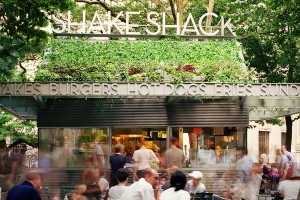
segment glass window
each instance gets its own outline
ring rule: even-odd
[[[107,128],[40,128],[39,131],[39,167],[81,167],[89,165],[95,165],[99,164],[97,160],[96,151],[96,145],[99,144],[102,149],[103,153],[103,165],[108,166],[109,146],[109,140],[107,130]]]
[[[269,132],[265,131],[259,131],[259,155],[261,155],[263,153],[267,154],[268,156],[269,152]]]
[[[236,161],[235,152],[237,146],[242,145],[243,138],[242,129],[241,127],[173,127],[171,136],[179,139],[179,147],[183,150],[186,160],[190,160],[193,165],[214,164],[218,163],[223,164],[230,164]]]
[[[165,127],[148,127],[150,128],[142,127],[123,128],[117,127],[113,127],[112,130],[112,143],[113,147],[116,144],[120,143],[124,145],[125,147],[125,153],[127,157],[127,161],[128,163],[133,162],[132,159],[133,152],[138,149],[137,144],[138,137],[139,138],[144,137],[145,139],[145,147],[149,149],[152,149],[159,157],[166,149],[166,140],[167,136],[166,129]]]

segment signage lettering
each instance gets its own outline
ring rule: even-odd
[[[52,31],[57,34],[61,33],[76,34],[74,33],[93,34],[112,34],[112,29],[116,29],[118,34],[127,35],[141,35],[141,30],[147,34],[152,35],[171,35],[171,32],[167,32],[170,29],[176,30],[176,35],[181,36],[187,35],[206,36],[215,36],[219,34],[221,36],[225,36],[225,29],[232,36],[236,36],[231,27],[231,19],[227,19],[226,23],[223,17],[220,18],[220,27],[210,27],[214,32],[205,31],[204,22],[209,15],[217,19],[219,16],[214,13],[206,13],[202,15],[199,19],[195,19],[190,12],[184,24],[181,32],[181,28],[179,18],[179,13],[176,13],[176,24],[167,24],[166,16],[165,12],[159,13],[154,11],[147,13],[147,17],[146,20],[148,24],[144,25],[131,23],[131,18],[135,17],[139,17],[141,13],[136,11],[119,12],[114,18],[109,10],[107,13],[108,14],[100,15],[97,10],[94,14],[92,19],[86,19],[86,11],[82,11],[82,21],[76,22],[72,21],[72,15],[70,11],[68,11],[68,16],[67,23],[53,15],[52,17],[54,23],[52,26]],[[121,16],[125,18],[125,23],[121,23],[120,20]],[[161,16],[162,20],[158,22],[157,18]],[[86,21],[88,20],[91,22],[89,23]]]
[[[0,83],[0,96],[32,96],[36,95],[55,96],[131,96],[225,96],[272,96],[300,96],[300,84],[246,84],[241,83],[237,84],[223,83],[184,83],[180,84],[162,83],[74,83],[30,83]]]

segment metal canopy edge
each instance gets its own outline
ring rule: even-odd
[[[237,105],[242,109],[249,109],[249,121],[267,119],[300,113],[300,84],[280,84],[266,83],[262,84],[236,83],[184,83],[180,84],[162,83],[136,83],[114,82],[97,83],[89,82],[16,82],[14,83],[10,82],[8,83],[0,83],[0,106],[5,110],[24,119],[36,119],[37,109],[46,107],[47,99],[57,98],[58,99],[70,98],[75,99],[80,98],[84,99],[95,98],[105,98],[136,99],[140,98],[145,99],[149,99],[158,98],[163,100],[166,105],[175,104],[187,98],[196,98],[214,101],[214,99],[224,99],[224,101],[231,98],[236,99]]]

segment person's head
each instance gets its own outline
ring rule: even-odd
[[[119,170],[118,168],[117,175],[117,179],[119,183],[121,183],[127,181],[128,181],[128,177],[129,175],[127,171],[125,170],[127,169],[121,168]]]
[[[167,175],[168,173],[168,177],[169,179],[172,175],[173,174],[179,170],[179,167],[175,166],[173,166],[171,167],[166,169]]]
[[[279,148],[278,147],[275,151],[276,156],[280,156],[281,154],[281,149]]]
[[[176,172],[172,174],[170,181],[171,187],[175,187],[175,191],[181,190],[184,189],[187,181],[186,182],[186,177],[184,173],[180,171],[176,171]]]
[[[42,177],[40,173],[36,171],[29,171],[27,172],[26,172],[25,176],[25,180],[31,183],[33,184],[31,185],[33,185],[35,189],[39,189],[41,187],[42,183]]]
[[[83,183],[87,185],[91,185],[94,184],[98,181],[99,177],[99,170],[95,168],[88,168],[84,170],[83,175]]]
[[[178,146],[178,142],[179,144],[178,138],[174,137],[173,136],[170,140],[170,145]]]
[[[138,138],[137,143],[138,147],[142,147],[145,143],[145,139],[143,137],[139,137],[141,138]]]
[[[145,170],[144,168],[142,175],[145,180],[152,185],[153,188],[155,188],[158,183],[158,179],[159,177],[158,172],[154,169],[150,168],[146,168]]]
[[[203,175],[200,171],[192,171],[192,172],[188,174],[190,176],[193,183],[194,188],[195,187],[199,185],[202,179]]]
[[[287,150],[287,146],[286,145],[282,145],[281,150],[283,151],[281,152],[286,152]]]
[[[122,153],[124,150],[124,145],[122,144],[116,144],[114,148],[116,154],[117,153]]]
[[[247,151],[246,147],[244,146],[241,146],[237,147],[236,151],[236,155],[238,159],[244,157],[242,156],[247,155],[248,152]]]

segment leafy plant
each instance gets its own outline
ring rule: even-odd
[[[15,141],[19,139],[22,139],[33,144],[37,145],[38,141],[37,133],[35,129],[35,123],[34,121],[26,120],[22,120],[17,118],[12,115],[1,110],[0,111],[0,140],[4,140],[7,136],[11,137],[13,141]]]
[[[56,12],[65,11],[70,9],[75,5],[73,1],[65,0],[58,1],[54,0],[40,1],[6,0],[0,2],[0,70],[0,81],[6,81],[14,79],[13,76],[17,65],[23,71],[21,75],[22,77],[26,72],[26,68],[22,66],[22,62],[37,59],[35,55],[42,51],[48,39],[49,34],[40,28],[43,27],[47,27],[49,20],[49,16]]]
[[[73,40],[60,40],[54,39],[48,45],[47,51],[43,56],[43,61],[36,75],[35,81],[125,81],[134,82],[138,81],[161,82],[167,75],[171,83],[179,83],[185,81],[192,81],[194,76],[202,76],[204,81],[232,82],[251,81],[250,71],[240,66],[244,65],[244,61],[240,58],[238,54],[240,50],[236,41],[225,40],[196,42],[188,41],[155,40],[139,41],[107,41],[96,42]]]

